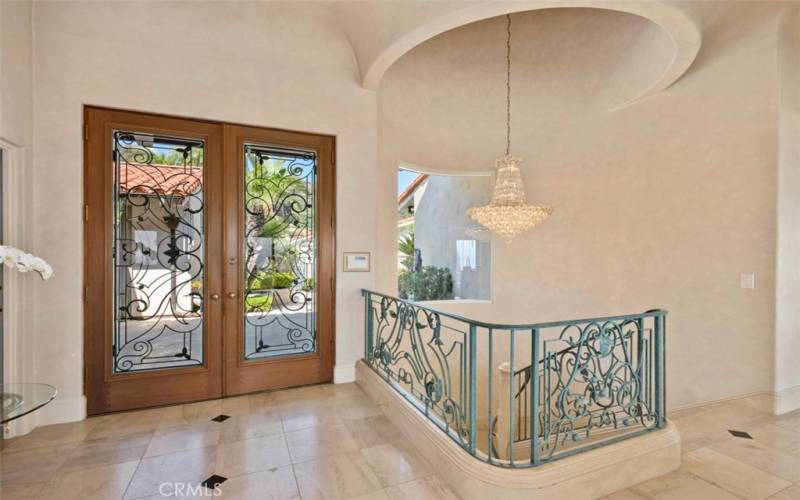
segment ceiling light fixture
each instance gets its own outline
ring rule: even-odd
[[[519,167],[522,160],[518,158],[514,158],[510,155],[511,137],[511,16],[506,14],[507,24],[506,58],[507,72],[507,93],[506,122],[507,136],[505,157],[496,160],[497,175],[492,200],[487,206],[468,208],[468,215],[474,220],[500,236],[509,244],[515,236],[537,225],[551,215],[553,211],[552,207],[540,205],[531,205],[527,203]]]

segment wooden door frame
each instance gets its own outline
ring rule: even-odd
[[[114,178],[111,142],[113,130],[130,129],[147,133],[201,138],[205,141],[203,178],[204,202],[204,235],[222,230],[221,203],[212,202],[222,191],[222,129],[219,124],[205,121],[90,106],[84,106],[84,343],[84,391],[87,398],[87,413],[93,414],[218,397],[222,394],[221,380],[222,360],[211,348],[220,342],[221,329],[222,315],[221,301],[206,300],[204,305],[203,328],[204,362],[203,366],[114,374],[111,361],[114,317],[113,304],[113,262],[112,258],[113,222],[112,187]],[[222,249],[218,241],[206,239],[204,243],[204,290],[208,296],[221,288],[221,271],[208,263],[218,260]],[[152,381],[144,392],[143,386],[148,380]]]
[[[226,203],[233,202],[223,194],[232,178],[239,179],[243,172],[231,175],[224,156],[225,130],[237,127],[273,134],[286,146],[318,148],[318,204],[325,203],[330,214],[329,223],[317,222],[318,238],[325,238],[328,243],[318,255],[318,266],[324,266],[330,277],[329,287],[317,281],[318,294],[326,297],[327,321],[324,335],[329,346],[328,359],[321,363],[318,375],[313,380],[300,377],[290,383],[280,383],[270,388],[332,381],[335,356],[336,330],[336,144],[335,136],[235,124],[219,121],[85,105],[83,112],[84,119],[83,202],[83,315],[84,393],[87,399],[87,413],[91,415],[135,408],[172,404],[264,390],[251,382],[229,381],[226,358],[231,351],[240,352],[238,338],[234,349],[223,332],[233,320],[241,320],[242,316],[225,309],[226,293],[232,289],[238,296],[236,311],[244,311],[239,287],[232,288],[231,275],[221,269],[233,242],[232,230],[223,216],[223,202],[205,210],[204,234],[209,234],[209,228],[218,227],[223,241],[206,241],[204,294],[220,293],[221,300],[205,300],[205,318],[218,318],[220,325],[217,334],[204,326],[204,356],[207,362],[203,367],[171,369],[169,373],[185,380],[200,373],[207,373],[209,384],[201,397],[185,397],[192,387],[180,382],[170,384],[152,383],[153,391],[144,396],[135,390],[112,391],[112,383],[125,385],[125,381],[148,380],[164,375],[161,370],[120,374],[111,374],[111,337],[113,333],[113,301],[103,293],[113,288],[111,250],[112,212],[108,178],[113,179],[113,172],[101,166],[111,164],[110,150],[105,143],[110,128],[90,126],[90,114],[104,117],[123,116],[132,121],[114,122],[120,127],[128,126],[163,134],[198,136],[197,130],[207,134],[204,171],[204,190],[208,188],[205,166],[217,160],[219,167],[207,170],[211,180],[211,191],[204,191],[204,198],[219,196]],[[236,360],[236,367],[263,366],[280,362],[296,365],[289,357],[260,361]],[[317,301],[318,332],[323,330],[319,310],[322,299]],[[212,362],[214,344],[219,350],[219,362]],[[163,120],[163,127],[146,126],[154,120]],[[102,331],[103,345],[98,347],[93,340],[100,337]],[[99,312],[89,304],[102,304]],[[102,262],[102,272],[96,272],[98,262]],[[300,374],[290,367],[286,373]],[[238,273],[237,280],[243,279],[243,273]],[[241,261],[238,253],[231,255]]]
[[[316,206],[317,273],[315,310],[317,330],[316,338],[317,352],[305,355],[301,354],[245,361],[243,344],[244,332],[238,335],[235,342],[224,342],[224,385],[226,394],[240,394],[299,385],[328,382],[332,381],[335,355],[336,263],[336,205],[335,138],[332,136],[259,127],[224,124],[225,164],[229,173],[232,168],[236,173],[224,175],[226,210],[225,224],[235,223],[238,227],[225,229],[225,259],[236,259],[236,274],[225,273],[226,302],[230,302],[226,295],[230,292],[236,293],[235,308],[226,308],[225,323],[226,339],[230,339],[230,332],[241,331],[244,315],[244,297],[243,241],[241,229],[244,225],[244,161],[242,152],[244,144],[251,143],[313,151],[316,156],[317,180],[315,188]]]

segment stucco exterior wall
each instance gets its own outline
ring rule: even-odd
[[[466,229],[476,227],[475,223],[468,217],[466,212],[469,207],[487,205],[491,198],[492,188],[492,178],[488,176],[464,176],[430,175],[424,194],[416,205],[415,216],[415,247],[420,250],[423,266],[432,266],[450,269],[454,283],[453,293],[456,297],[479,300],[489,300],[491,296],[491,248],[488,235],[473,236],[466,233]],[[456,246],[458,240],[475,240],[475,258],[470,264],[474,271],[462,273]]]

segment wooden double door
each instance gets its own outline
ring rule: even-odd
[[[334,137],[86,106],[84,111],[85,127],[84,174],[84,320],[85,390],[90,414],[201,400],[278,388],[331,381],[333,372],[335,289],[335,148]]]

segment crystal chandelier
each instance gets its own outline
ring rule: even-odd
[[[507,139],[505,157],[496,160],[497,175],[492,200],[487,206],[468,208],[468,215],[474,220],[500,236],[509,244],[515,236],[537,225],[553,213],[553,207],[538,205],[531,205],[527,203],[519,167],[521,159],[511,157],[510,153],[511,137],[511,85],[510,81],[511,73],[511,17],[507,14],[507,38],[506,49],[507,77],[507,102],[506,117]]]

